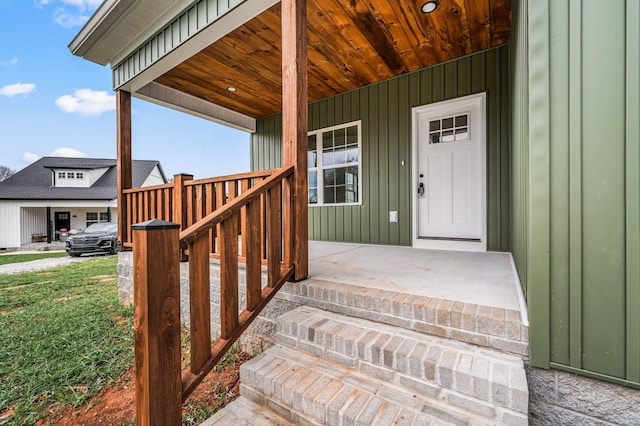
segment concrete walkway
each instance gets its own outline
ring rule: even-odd
[[[423,296],[433,297],[508,309],[525,310],[519,282],[509,253],[489,252],[467,252],[417,249],[405,247],[322,242],[312,241],[309,246],[310,258],[310,278],[332,282],[356,285]]]

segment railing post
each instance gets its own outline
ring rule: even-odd
[[[136,422],[138,426],[157,425],[175,426],[181,424],[182,387],[181,382],[181,353],[179,232],[178,224],[157,220],[152,220],[131,226],[133,231],[134,299],[134,331],[135,339],[134,348],[135,358]]]
[[[132,148],[131,125],[131,93],[119,89],[116,93],[116,100],[117,108],[116,112],[117,144],[117,158],[116,163],[117,185],[117,197],[118,209],[117,213],[118,231],[118,237],[123,248],[129,241],[128,227],[129,223],[127,219],[129,216],[127,201],[123,191],[132,188]]]
[[[187,194],[184,183],[186,181],[193,180],[193,175],[185,174],[178,174],[174,176],[173,218],[172,220],[179,225],[180,232],[186,228],[188,224],[187,207],[188,206],[187,199]],[[187,257],[182,250],[181,253],[181,261],[186,261]]]

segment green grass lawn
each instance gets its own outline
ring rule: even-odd
[[[44,252],[42,253],[16,254],[6,254],[0,256],[0,265],[25,262],[47,258],[51,258],[68,257],[68,254],[65,252]]]
[[[19,425],[32,424],[49,410],[71,405],[80,405],[106,385],[112,383],[133,361],[133,310],[119,305],[117,297],[116,256],[98,258],[44,271],[0,276],[0,425],[11,424]],[[1,262],[14,255],[0,256]]]

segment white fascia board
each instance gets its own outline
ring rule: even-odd
[[[105,0],[68,46],[73,55],[79,56],[102,65],[115,64],[132,52],[140,43],[148,39],[165,26],[176,16],[193,4],[194,0],[178,0],[159,17],[140,23],[140,28],[135,30],[139,35],[123,46],[119,47],[114,45],[109,53],[98,53],[91,50],[113,31],[118,31],[118,26],[126,16],[130,14],[136,4],[144,0]],[[153,6],[154,0],[145,1]]]
[[[250,0],[239,5],[216,21],[164,56],[117,89],[123,89],[133,93],[145,86],[202,50],[268,9],[279,2],[279,0]]]
[[[166,107],[186,113],[236,129],[252,133],[256,132],[256,119],[221,106],[154,82],[153,81],[132,94],[132,96]]]

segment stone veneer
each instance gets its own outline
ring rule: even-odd
[[[578,375],[556,370],[545,370],[526,365],[527,377],[529,392],[529,425],[622,425],[635,426],[640,425],[640,390],[630,388]]]

